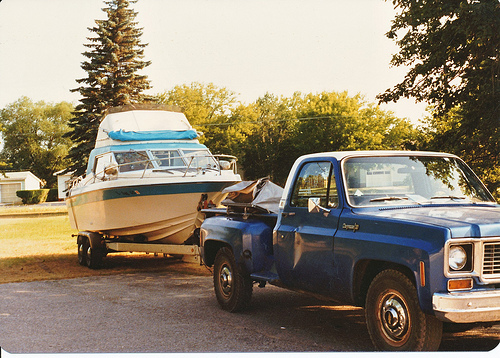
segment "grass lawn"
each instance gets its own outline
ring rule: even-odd
[[[177,260],[138,253],[114,253],[105,258],[103,269],[91,270],[78,264],[76,238],[71,236],[78,232],[71,229],[65,206],[57,207],[21,206],[23,207],[0,207],[0,283],[70,278],[144,271],[172,270],[196,274],[209,274],[207,269],[198,265]]]
[[[0,217],[6,215],[15,215],[20,214],[18,215],[41,214],[51,214],[49,213],[60,214],[67,213],[67,209],[65,205],[15,205],[11,206],[0,206]]]
[[[73,253],[76,247],[76,239],[71,236],[77,232],[71,229],[68,216],[59,216],[22,217],[16,218],[0,218],[0,259],[7,258],[16,258],[29,256],[60,255],[69,254]]]

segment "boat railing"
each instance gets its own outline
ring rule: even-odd
[[[175,157],[175,159],[187,159],[188,166],[161,167],[156,170],[158,172],[163,172],[168,173],[170,177],[176,176],[183,177],[187,176],[190,170],[195,170],[198,172],[202,170],[217,170],[221,174],[222,170],[232,170],[236,175],[237,171],[237,167],[236,165],[237,159],[235,156],[219,154],[205,154],[201,155],[188,155]],[[112,180],[117,179],[120,173],[123,174],[127,172],[138,170],[119,171],[121,167],[140,164],[144,164],[140,178],[143,179],[148,169],[155,169],[153,163],[154,162],[161,162],[161,158],[148,159],[143,160],[119,164],[117,163],[112,163],[93,175],[89,180],[85,180],[86,175],[82,175],[72,179],[68,183],[66,191],[68,196],[70,190],[75,187],[91,182]],[[193,168],[192,165],[196,163],[195,158],[211,158],[218,164],[217,167],[201,167]],[[175,174],[174,170],[179,172],[179,174]]]
[[[162,158],[144,159],[144,160],[128,162],[119,164],[113,163],[107,166],[101,171],[97,173],[93,176],[93,184],[97,180],[104,181],[118,178],[119,174],[139,170],[134,170],[120,171],[120,168],[127,166],[140,165],[140,166],[144,165],[142,172],[140,178],[144,178],[148,169],[152,169],[158,172],[164,172],[169,173],[169,176],[179,176],[186,177],[189,172],[194,169],[198,172],[204,170],[216,170],[221,174],[223,170],[231,170],[235,173],[237,173],[237,168],[236,163],[237,159],[235,156],[219,154],[220,155],[206,154],[200,155],[192,155],[180,156],[170,159],[186,159],[187,166],[176,166],[155,168],[153,162],[161,162]],[[198,158],[211,158],[217,165],[213,167],[209,166],[202,166],[194,168],[193,166]],[[179,171],[179,175],[175,175],[174,171]],[[74,180],[80,182],[83,178],[79,178],[79,180]]]

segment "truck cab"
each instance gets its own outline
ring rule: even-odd
[[[367,151],[318,153],[299,157],[291,170],[275,213],[266,213],[241,215],[230,210],[206,219],[201,228],[203,258],[207,265],[214,265],[214,280],[216,295],[222,307],[230,311],[240,310],[249,303],[253,285],[270,283],[291,289],[314,293],[340,303],[364,307],[368,329],[375,347],[382,350],[436,350],[440,345],[443,322],[460,323],[500,322],[500,207],[470,168],[456,156],[444,153],[424,152]]]

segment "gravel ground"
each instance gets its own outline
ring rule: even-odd
[[[214,297],[211,277],[173,272],[138,273],[60,280],[1,284],[0,289],[0,347],[10,353],[111,353],[158,352],[162,353],[251,352],[364,352],[373,350],[366,328],[362,309],[348,306],[332,306],[315,298],[270,286],[263,289],[255,287],[252,305],[247,311],[237,314],[228,313],[220,309]],[[492,350],[500,340],[500,324],[494,327],[459,333],[446,333],[440,351]]]

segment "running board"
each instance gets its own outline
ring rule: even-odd
[[[274,272],[268,271],[264,271],[262,272],[252,273],[250,276],[253,280],[261,282],[261,281],[268,282],[272,284],[275,284],[280,280],[278,274]]]

